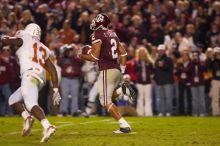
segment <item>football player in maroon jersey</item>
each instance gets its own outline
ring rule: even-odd
[[[127,121],[123,118],[119,112],[118,108],[116,106],[111,100],[118,97],[122,93],[127,95],[131,98],[135,98],[135,92],[130,87],[127,83],[123,83],[121,90],[115,90],[118,85],[121,81],[122,75],[125,71],[126,65],[126,58],[127,54],[115,32],[107,28],[110,23],[109,17],[105,14],[98,14],[92,21],[90,28],[95,32],[91,35],[92,47],[91,51],[86,54],[79,53],[82,51],[79,51],[78,55],[81,59],[95,62],[97,60],[99,67],[99,75],[98,79],[99,85],[99,96],[100,102],[106,109],[110,113],[112,117],[118,121],[120,126],[119,130],[114,131],[114,133],[127,133],[131,132],[131,128]]]

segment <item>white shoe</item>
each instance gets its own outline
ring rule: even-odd
[[[84,112],[82,112],[81,115],[82,116],[86,118],[89,118],[90,116],[88,113]]]
[[[43,136],[41,140],[41,143],[43,143],[47,142],[52,135],[54,135],[54,134],[56,131],[56,127],[52,125],[51,125],[46,129],[44,129],[43,134]]]
[[[158,116],[158,117],[162,117],[163,115],[163,113],[159,113]]]
[[[23,127],[22,136],[28,136],[30,134],[32,125],[33,125],[34,121],[33,117],[32,116],[28,116],[24,121]]]
[[[203,114],[198,115],[201,117],[205,117],[207,115]]]
[[[171,113],[166,113],[166,116],[169,117],[171,116]]]

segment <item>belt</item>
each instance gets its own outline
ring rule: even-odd
[[[31,73],[31,77],[32,76],[37,79],[43,84],[44,82],[37,74],[33,73]],[[27,71],[36,70],[34,69],[36,68],[32,68],[28,69],[21,74],[21,76]],[[36,69],[39,70],[37,67]]]

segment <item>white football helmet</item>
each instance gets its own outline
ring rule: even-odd
[[[24,30],[25,32],[35,37],[37,37],[38,40],[40,40],[41,34],[41,28],[39,27],[40,26],[34,23],[31,23],[27,25]]]

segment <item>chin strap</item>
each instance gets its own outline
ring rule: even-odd
[[[96,30],[100,29],[104,30],[108,30],[108,28],[107,28],[102,25],[101,25],[94,30]]]

